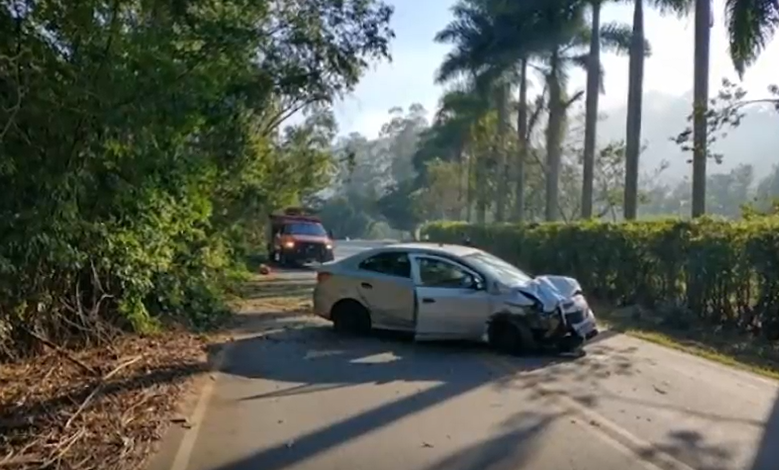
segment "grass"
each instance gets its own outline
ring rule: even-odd
[[[717,329],[707,325],[688,325],[684,327],[674,327],[665,323],[650,312],[642,310],[640,315],[635,314],[636,308],[620,309],[600,304],[597,309],[599,321],[610,329],[666,347],[704,358],[723,365],[751,372],[764,377],[779,380],[779,346],[759,338]]]

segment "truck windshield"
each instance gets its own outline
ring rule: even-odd
[[[310,223],[292,223],[284,226],[283,231],[284,234],[295,235],[300,235],[319,236],[326,237],[327,233],[324,228],[320,224]]]

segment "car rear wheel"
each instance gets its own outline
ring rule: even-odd
[[[369,311],[363,305],[356,301],[350,300],[344,300],[339,302],[333,307],[331,316],[334,328],[336,332],[350,335],[364,335],[369,333],[371,329],[371,320]]]
[[[531,352],[536,349],[536,345],[530,330],[524,326],[507,320],[496,320],[491,322],[488,328],[488,340],[491,347],[501,354],[515,355],[519,355]]]

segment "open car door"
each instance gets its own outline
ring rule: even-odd
[[[413,258],[416,299],[415,337],[419,340],[430,339],[462,339],[477,340],[482,337],[491,306],[491,299],[485,288],[485,281],[480,275],[466,267],[446,259],[432,255],[414,255]]]

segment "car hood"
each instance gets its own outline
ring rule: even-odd
[[[569,303],[576,294],[581,291],[581,287],[579,283],[576,279],[564,276],[548,275],[538,276],[524,283],[508,286],[510,289],[531,299],[540,302],[542,307],[545,312],[549,312],[556,309],[560,306]]]

